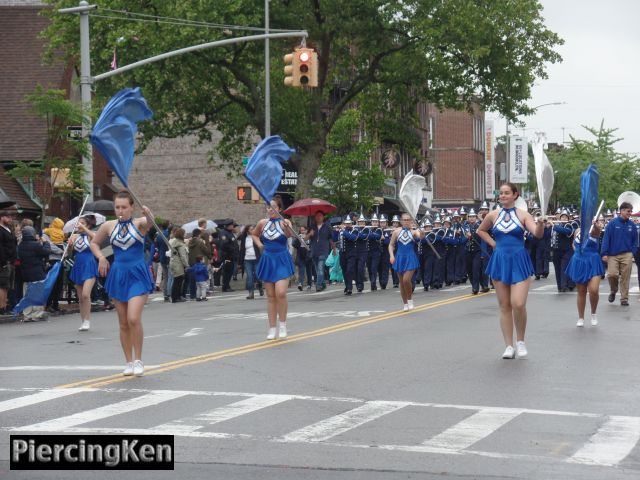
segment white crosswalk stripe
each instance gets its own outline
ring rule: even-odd
[[[0,402],[0,420],[13,426],[0,426],[0,430],[12,432],[98,433],[105,434],[171,434],[177,436],[223,440],[227,439],[275,442],[282,444],[313,444],[336,448],[369,449],[374,447],[379,451],[398,451],[425,454],[471,455],[502,459],[556,462],[560,460],[570,464],[617,467],[631,457],[632,466],[640,453],[640,417],[624,416],[609,416],[590,413],[464,405],[453,405],[400,401],[370,401],[354,398],[320,397],[299,395],[170,390],[121,389],[115,388],[93,389],[87,388],[38,390],[29,388],[22,389],[0,388],[2,394],[21,392],[28,394]],[[573,433],[558,430],[556,434],[573,443],[572,456],[559,458],[556,452],[532,455],[527,451],[496,452],[480,442],[490,438],[507,438],[519,428],[511,421],[522,415],[569,417],[576,422],[587,422],[598,430],[592,435],[577,439]],[[392,425],[405,415],[415,418],[416,412],[437,408],[437,418],[451,410],[469,413],[463,420],[458,413],[448,428],[432,433],[430,438],[407,440],[405,444],[386,443],[379,437],[369,439],[368,435],[387,435],[378,425]],[[196,414],[183,418],[166,418],[167,408],[163,410],[164,423],[146,428],[133,424],[129,428],[109,427],[109,418],[150,408],[184,397],[198,397]],[[55,411],[69,412],[65,404],[42,405],[73,395],[77,395],[69,405],[82,405],[82,395],[92,395],[92,402],[99,398],[119,400],[104,405],[55,418]],[[293,408],[297,413],[288,434],[282,421],[272,424],[280,433],[270,432],[272,423],[259,420],[274,414],[270,408],[282,405],[283,412]],[[45,413],[44,421],[15,427],[15,410],[38,404],[40,414]],[[214,409],[206,409],[210,397],[230,399]],[[227,431],[209,431],[211,426],[239,418],[239,423],[225,424]],[[104,421],[101,426],[88,425],[99,420]],[[247,420],[240,418],[250,414],[258,415]],[[314,418],[305,425],[305,417]],[[95,397],[104,391],[110,394]],[[261,426],[256,434],[256,424]]]

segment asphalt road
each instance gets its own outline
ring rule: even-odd
[[[575,294],[557,294],[553,279],[532,282],[528,304],[527,359],[504,360],[495,294],[472,296],[468,284],[434,292],[415,291],[416,310],[404,313],[397,289],[342,296],[341,286],[319,293],[290,291],[289,337],[285,340],[266,341],[266,299],[246,300],[243,292],[213,296],[209,301],[165,305],[160,297],[151,298],[144,314],[146,375],[140,379],[120,376],[123,366],[115,312],[93,314],[91,331],[80,334],[78,315],[56,317],[47,322],[0,325],[0,478],[113,478],[113,472],[9,472],[9,435],[20,433],[169,433],[175,435],[175,472],[121,472],[124,478],[305,479],[507,478],[526,479],[640,479],[640,352],[640,307],[636,286],[628,308],[606,302],[606,284],[601,285],[600,326],[576,329]]]

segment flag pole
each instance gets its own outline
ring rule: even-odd
[[[89,198],[89,195],[86,195],[76,221],[72,230],[70,234],[70,237],[75,233],[77,226],[86,206],[87,202]],[[63,262],[69,250],[70,246],[70,242],[67,242],[67,244],[63,252],[60,262]]]
[[[434,246],[430,243],[428,239],[427,239],[426,243],[427,243],[434,253],[438,259],[441,259],[441,257],[437,251],[435,250]],[[418,225],[418,229],[422,230],[422,228],[420,227],[418,222],[417,219],[412,216],[412,220]]]
[[[296,232],[291,227],[291,232],[300,242],[302,247],[306,248],[307,250],[311,250],[310,249],[309,245],[307,245],[306,241],[302,238],[300,234]],[[284,218],[279,211],[275,211],[280,219],[284,221],[285,220]],[[270,202],[265,199],[265,203],[270,209],[271,205]]]
[[[604,204],[604,199],[603,199],[600,204],[598,209],[595,215],[593,220],[597,220],[597,219],[599,216]],[[593,223],[590,227],[589,233],[590,235],[593,229]]]
[[[158,234],[167,246],[168,250],[173,250],[169,243],[169,241],[164,234],[158,225],[156,224],[155,219],[145,214],[145,216],[152,224],[155,228]],[[130,189],[128,189],[129,193],[136,203],[138,203],[141,208],[143,208],[143,204]]]

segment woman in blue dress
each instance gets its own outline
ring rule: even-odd
[[[502,356],[504,359],[523,358],[528,354],[524,340],[527,320],[526,304],[530,280],[534,272],[533,264],[524,244],[524,235],[526,231],[532,232],[538,238],[542,238],[545,220],[536,223],[530,213],[515,208],[515,202],[519,195],[517,188],[513,183],[505,183],[500,188],[499,200],[502,207],[487,214],[483,220],[477,232],[481,239],[494,249],[493,253],[487,267],[486,272],[493,280],[500,309],[500,324],[506,348]],[[516,350],[513,346],[513,337],[514,323],[516,332]]]
[[[587,291],[589,296],[591,311],[591,326],[597,326],[598,322],[596,310],[598,305],[599,297],[599,288],[601,277],[605,272],[599,252],[599,244],[598,240],[601,232],[601,230],[594,220],[592,229],[587,236],[586,243],[582,249],[580,245],[580,228],[576,231],[573,245],[574,253],[565,271],[568,277],[572,279],[576,284],[577,288],[577,306],[579,318],[576,325],[578,327],[584,327],[584,315],[586,304]]]
[[[154,289],[151,273],[144,259],[144,236],[148,230],[148,218],[154,218],[147,207],[143,207],[144,217],[133,219],[133,199],[128,191],[120,191],[114,198],[114,209],[118,220],[107,221],[100,227],[91,243],[91,250],[99,261],[98,269],[101,276],[107,276],[105,287],[110,298],[112,298],[118,315],[120,331],[120,340],[127,363],[122,375],[128,376],[133,375],[140,376],[144,375],[144,365],[141,358],[143,341],[142,311],[148,296]],[[111,266],[101,251],[101,245],[108,240],[112,244],[115,260]]]
[[[69,278],[75,286],[80,306],[81,321],[83,321],[78,331],[88,331],[90,327],[91,299],[91,292],[95,283],[98,273],[98,267],[97,262],[90,248],[90,243],[96,234],[88,228],[88,223],[87,218],[83,217],[78,220],[78,229],[80,233],[72,235],[69,241],[69,246],[72,246],[74,255],[74,264],[69,274]]]
[[[269,218],[260,220],[252,232],[254,242],[262,252],[256,268],[256,275],[263,283],[267,293],[269,329],[267,339],[287,338],[286,320],[288,307],[287,294],[289,279],[294,273],[294,263],[288,248],[288,238],[294,235],[291,222],[287,219],[282,219],[278,214],[282,208],[282,202],[279,196],[275,196],[271,201],[267,211]],[[275,329],[277,316],[279,320],[279,328]]]
[[[422,233],[420,229],[412,230],[410,228],[412,220],[409,214],[404,213],[401,217],[401,227],[395,229],[392,235],[388,249],[389,249],[390,262],[393,270],[398,274],[400,287],[400,291],[404,306],[403,311],[412,310],[414,307],[412,297],[413,289],[413,285],[412,281],[414,273],[419,266],[418,258],[415,247],[416,243],[421,241]],[[397,244],[397,251],[394,250]]]

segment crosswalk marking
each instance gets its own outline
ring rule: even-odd
[[[0,402],[0,412],[2,412],[24,407],[63,397],[88,390],[84,388],[71,388],[69,389],[54,389],[41,391],[30,395],[7,400]]]
[[[154,431],[177,434],[176,431],[183,435],[196,431],[207,425],[212,425],[218,423],[250,413],[290,400],[293,397],[286,395],[269,395],[265,394],[252,397],[200,414],[190,419],[193,423],[186,423],[190,420],[178,420],[154,427]]]
[[[423,443],[427,447],[439,448],[447,450],[459,451],[469,447],[480,440],[488,436],[514,418],[519,415],[519,412],[513,410],[483,409]]]
[[[187,393],[180,391],[155,391],[141,396],[89,410],[39,423],[16,428],[13,430],[22,431],[46,431],[51,432],[60,431],[72,427],[120,414],[127,413],[146,407],[157,405],[166,401],[182,397]]]
[[[0,412],[13,410],[77,394],[88,393],[105,392],[114,397],[127,399],[77,413],[24,426],[0,426],[0,431],[114,434],[172,434],[176,436],[220,440],[228,439],[296,444],[302,443],[344,448],[434,454],[477,456],[506,460],[538,462],[558,462],[557,451],[539,455],[511,452],[485,451],[477,447],[478,442],[497,432],[502,441],[517,430],[516,425],[509,425],[509,421],[523,414],[577,418],[592,423],[594,419],[604,421],[595,433],[578,440],[571,436],[567,439],[575,444],[573,456],[560,460],[566,463],[610,467],[637,468],[635,459],[640,449],[640,417],[618,416],[565,411],[396,401],[368,401],[357,398],[185,390],[162,390],[111,388],[96,389],[90,388],[58,389],[0,388],[0,392],[25,392],[26,396],[0,401]],[[415,408],[455,409],[459,411],[469,411],[469,416],[422,443],[390,444],[369,439],[362,443],[352,441],[350,436],[339,436],[408,406]],[[282,432],[238,433],[228,430],[224,432],[205,431],[205,427],[263,410],[292,400],[307,402],[311,416],[315,413],[314,403],[333,402],[350,409],[282,435]],[[107,425],[91,426],[92,422],[154,406],[186,396],[228,398],[231,403],[180,419],[148,428],[139,428],[133,415],[130,429]],[[42,412],[66,411],[59,401],[54,408],[41,408]],[[261,421],[269,417],[270,411],[261,413]],[[76,397],[76,404],[82,405],[83,398]],[[369,430],[364,429],[355,438],[360,437]],[[25,418],[9,414],[9,418]],[[299,404],[293,411],[301,412]]]
[[[285,435],[281,440],[285,442],[319,442],[324,441],[371,421],[404,407],[410,404],[407,402],[394,402],[370,401],[361,406],[355,408],[346,412],[318,422]]]
[[[581,449],[567,460],[571,463],[577,463],[597,465],[616,465],[626,457],[640,440],[640,417],[611,416],[598,430]]]

